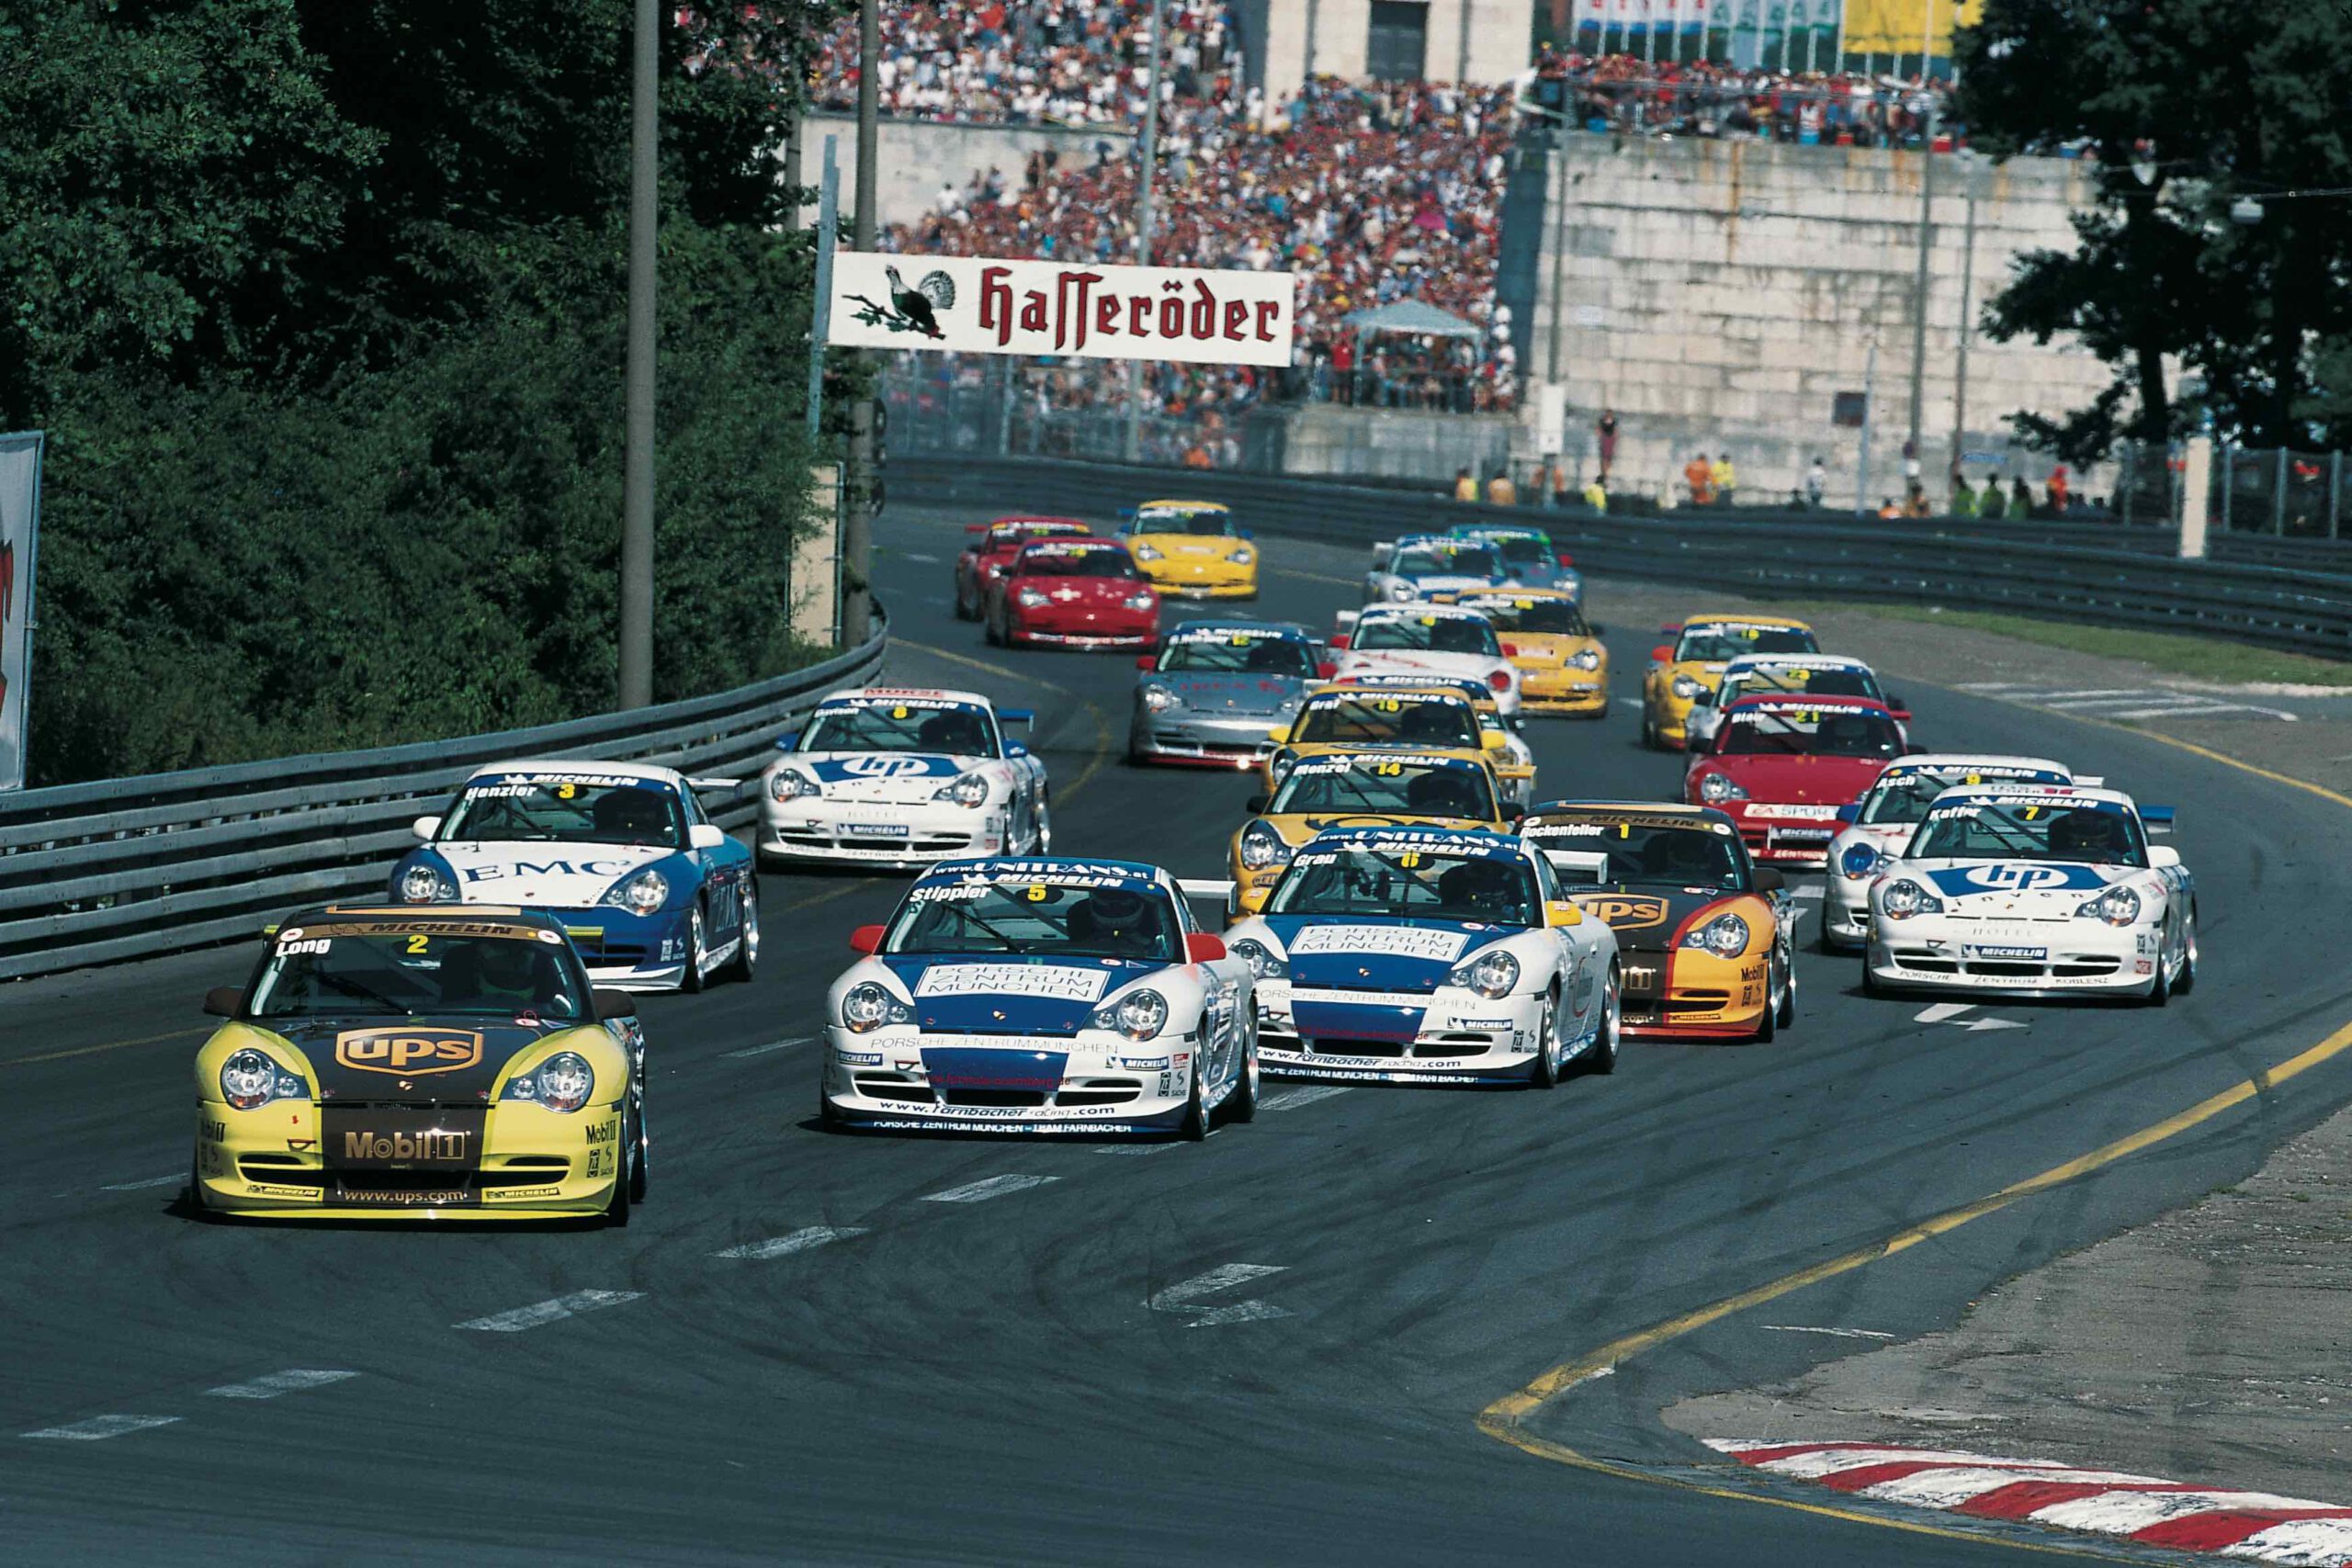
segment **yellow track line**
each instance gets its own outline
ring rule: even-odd
[[[210,1032],[207,1027],[191,1027],[137,1038],[28,1055],[0,1059],[0,1069],[76,1057],[187,1037]]]

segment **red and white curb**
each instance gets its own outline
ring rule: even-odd
[[[1983,1518],[2018,1521],[2114,1537],[2140,1543],[2314,1568],[2339,1568],[2352,1563],[2352,1507],[2266,1494],[2196,1487],[2152,1476],[2075,1468],[2059,1462],[1855,1442],[1788,1443],[1710,1438],[1708,1446],[1759,1472],[1814,1483],[1844,1494]]]

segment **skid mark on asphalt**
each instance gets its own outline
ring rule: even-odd
[[[1261,1110],[1270,1111],[1292,1110],[1350,1092],[1348,1086],[1322,1085],[1284,1091],[1269,1097],[1261,1103]]]
[[[504,1333],[524,1331],[590,1312],[616,1306],[642,1298],[643,1292],[584,1290],[518,1309],[458,1323],[453,1326],[465,1330]]]
[[[175,1423],[182,1418],[175,1416],[130,1415],[103,1415],[80,1422],[23,1433],[25,1438],[83,1441],[102,1440]]]
[[[803,1036],[776,1041],[758,1045],[723,1052],[722,1055],[729,1058],[747,1058],[759,1056],[813,1043],[815,1036]]]
[[[1291,1316],[1287,1310],[1256,1299],[1206,1307],[1194,1304],[1204,1296],[1219,1293],[1257,1280],[1285,1271],[1287,1267],[1246,1263],[1229,1263],[1170,1286],[1147,1298],[1146,1305],[1152,1311],[1191,1316],[1190,1328]]]
[[[806,1227],[785,1235],[719,1250],[712,1255],[718,1258],[764,1260],[801,1253],[838,1241],[849,1240],[868,1234],[868,1227],[836,1227],[818,1225]]]
[[[205,1391],[208,1396],[248,1400],[267,1400],[289,1393],[329,1385],[357,1377],[357,1372],[345,1370],[290,1369],[245,1382],[215,1387]]]
[[[1102,1146],[1095,1149],[1095,1154],[1109,1156],[1146,1156],[1165,1152],[1178,1145],[1171,1142]]]
[[[2057,712],[2113,719],[2222,716],[2225,714],[2264,717],[2295,723],[2299,716],[2290,710],[2232,700],[2215,694],[2155,687],[2069,689],[2004,682],[1968,682],[1958,685],[1957,690]]]
[[[925,1196],[922,1201],[934,1202],[965,1203],[978,1202],[1057,1181],[1060,1178],[1044,1175],[1008,1174],[987,1179]]]

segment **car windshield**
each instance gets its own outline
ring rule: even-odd
[[[1221,509],[1198,509],[1166,507],[1148,507],[1138,510],[1134,531],[1144,534],[1182,534],[1201,536],[1236,536],[1238,531],[1232,513]]]
[[[796,749],[802,751],[906,751],[982,757],[997,756],[988,716],[977,707],[877,702],[820,707]]]
[[[1893,777],[1883,776],[1864,798],[1858,819],[1864,826],[1915,825],[1923,820],[1936,796],[1949,788],[1983,781],[1967,776],[1973,770],[1962,769],[1936,772],[1912,772]],[[2047,773],[2014,774],[2022,781],[2063,784],[2069,781],[2065,775]]]
[[[2012,860],[2052,861],[2143,867],[2147,864],[2145,840],[2136,815],[2111,803],[2077,802],[2050,797],[1997,798],[1974,797],[1933,807],[1915,832],[1905,859]]]
[[[1861,758],[1901,756],[1905,746],[1896,726],[1884,713],[1873,710],[1792,708],[1736,709],[1727,713],[1717,752],[1728,755],[1805,755]]]
[[[1501,576],[1499,560],[1492,547],[1483,544],[1445,547],[1418,547],[1400,550],[1393,558],[1390,570],[1397,576],[1408,578],[1440,575],[1492,579]]]
[[[1539,598],[1482,599],[1467,606],[1487,616],[1498,631],[1581,637],[1591,635],[1581,611],[1572,603],[1564,599]]]
[[[1015,566],[1019,575],[1040,577],[1097,577],[1136,579],[1139,574],[1129,553],[1115,547],[1083,549],[1029,551],[1020,557]]]
[[[547,1021],[588,1017],[588,988],[565,946],[537,929],[421,922],[288,926],[277,933],[254,987],[248,1015],[261,1019],[334,1015],[533,1015]]]
[[[1720,700],[1726,705],[1737,696],[1791,693],[1815,696],[1845,696],[1883,702],[1883,694],[1871,672],[1862,670],[1782,668],[1767,667],[1740,672],[1736,679],[1727,678]]]
[[[1546,541],[1541,537],[1521,536],[1488,539],[1488,543],[1498,552],[1500,558],[1507,566],[1548,565],[1552,560]]]
[[[1361,622],[1351,646],[1357,650],[1414,650],[1500,657],[1492,625],[1482,617],[1388,615]]]
[[[1163,648],[1157,667],[1159,671],[1251,673],[1287,678],[1312,678],[1317,673],[1314,647],[1304,641],[1243,632],[1175,637]]]
[[[1494,792],[1483,769],[1474,766],[1445,766],[1425,761],[1365,756],[1334,763],[1318,760],[1300,763],[1289,773],[1270,805],[1271,815],[1351,814],[1399,815],[1489,822],[1498,819]]]
[[[1432,749],[1476,748],[1481,745],[1479,714],[1465,700],[1440,695],[1368,695],[1314,699],[1302,716],[1293,740],[1308,744],[1405,744]]]
[[[1296,856],[1268,905],[1269,914],[1438,919],[1528,927],[1538,922],[1541,897],[1532,870],[1517,858],[1467,854],[1438,848],[1398,843],[1307,850]]]
[[[688,824],[684,804],[673,787],[658,781],[583,773],[533,773],[480,775],[467,783],[442,823],[435,840],[448,842],[523,840],[684,848]]]
[[[1745,891],[1749,881],[1736,838],[1707,826],[1617,821],[1542,822],[1526,830],[1526,836],[1548,853],[1561,855],[1553,863],[1569,891],[1587,886],[1669,885],[1728,891]]]
[[[1183,930],[1170,898],[1157,886],[1138,881],[1091,886],[1008,877],[1001,880],[925,884],[911,890],[893,919],[881,951],[893,954],[991,954],[1137,959],[1183,963]]]
[[[1673,656],[1677,661],[1723,662],[1745,655],[1773,653],[1813,654],[1820,651],[1810,628],[1718,623],[1709,623],[1684,627]]]

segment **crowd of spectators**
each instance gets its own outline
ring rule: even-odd
[[[1952,118],[1949,84],[1939,79],[1900,79],[1851,72],[1771,72],[1703,61],[1648,60],[1632,52],[1588,56],[1545,48],[1536,60],[1532,103],[1585,130],[1620,135],[1744,136],[1802,144],[1917,148],[1928,140],[1931,109],[1940,117],[1933,148],[1944,152],[1964,143],[1965,132]]]

